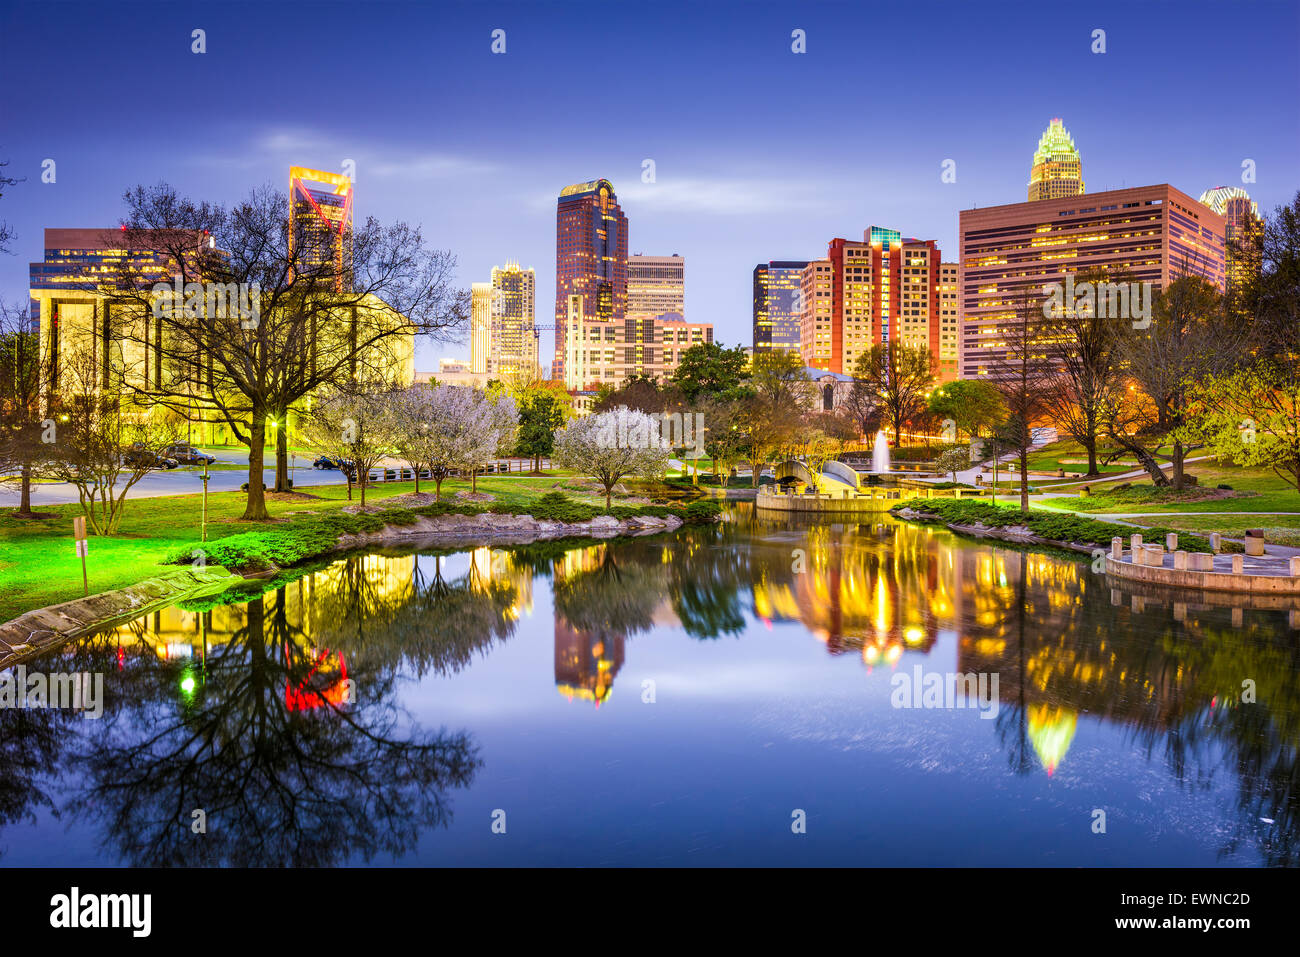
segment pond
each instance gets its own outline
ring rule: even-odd
[[[351,554],[287,580],[253,584],[237,603],[176,605],[70,645],[26,666],[25,674],[102,675],[102,695],[75,708],[0,708],[0,865],[635,865],[1272,866],[1296,864],[1300,613],[1289,607],[1235,607],[1231,599],[1117,589],[1083,557],[1015,549],[885,518],[868,524],[809,524],[755,517],[749,504],[735,505],[723,525],[646,538],[549,543],[517,548]]]

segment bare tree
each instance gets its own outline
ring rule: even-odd
[[[1044,324],[1053,371],[1045,386],[1043,397],[1045,409],[1060,430],[1071,436],[1085,451],[1088,461],[1088,476],[1098,475],[1098,439],[1102,432],[1106,409],[1113,406],[1121,387],[1117,353],[1120,334],[1117,318],[1104,314],[1107,310],[1095,308],[1095,299],[1077,308],[1071,303]],[[1105,270],[1080,273],[1080,281],[1096,283],[1106,282],[1127,283],[1128,276],[1108,274]]]
[[[341,264],[335,256],[312,257],[319,244],[302,218],[290,223],[288,197],[271,187],[260,188],[231,210],[183,198],[167,185],[128,191],[128,212],[118,241],[133,252],[154,254],[174,268],[185,297],[184,308],[155,292],[133,257],[124,257],[112,288],[118,319],[110,312],[104,327],[145,359],[123,385],[142,399],[188,413],[197,407],[214,412],[250,450],[248,503],[243,518],[256,521],[268,517],[261,486],[267,420],[282,420],[320,388],[389,379],[413,336],[448,337],[464,323],[469,293],[452,287],[455,259],[450,252],[426,249],[420,230],[402,223],[384,227],[372,218],[341,239],[352,252]],[[287,488],[287,438],[283,428],[277,432],[277,488]],[[237,292],[241,309],[225,304]]]
[[[815,389],[799,356],[784,350],[756,354],[753,360],[749,385],[753,395],[741,400],[737,423],[745,434],[753,486],[757,489],[762,467],[780,451],[796,444],[803,415],[813,401]]]
[[[14,238],[15,234],[11,226],[4,220],[0,218],[0,254],[10,254],[9,245]],[[21,181],[21,179],[10,177],[0,172],[0,198],[4,195],[6,189]],[[6,161],[0,161],[0,171],[10,164]]]
[[[866,392],[878,395],[880,417],[893,433],[895,446],[900,444],[903,427],[926,411],[929,394],[935,381],[929,348],[924,346],[912,346],[895,340],[885,343],[879,343],[859,356],[854,371],[855,380]]]
[[[1155,300],[1152,320],[1148,328],[1127,330],[1119,342],[1118,354],[1129,382],[1108,410],[1104,422],[1107,437],[1135,456],[1157,486],[1184,487],[1184,462],[1188,454],[1203,446],[1201,441],[1188,441],[1185,418],[1193,399],[1196,379],[1225,371],[1239,362],[1245,334],[1227,319],[1223,297],[1217,288],[1199,276],[1185,275],[1172,282]],[[1172,475],[1166,477],[1159,460],[1170,462]],[[1167,453],[1160,450],[1167,441],[1171,449]]]
[[[158,467],[161,451],[179,437],[175,420],[163,406],[148,406],[100,389],[103,365],[87,336],[72,338],[63,343],[58,383],[60,400],[51,410],[57,433],[44,469],[52,478],[74,485],[89,528],[95,535],[108,536],[118,531],[129,491],[150,471]]]
[[[1028,455],[1033,443],[1033,427],[1046,413],[1045,388],[1053,373],[1049,346],[1044,342],[1048,331],[1041,298],[1028,286],[1016,294],[1012,302],[1012,311],[1005,326],[999,329],[1005,343],[1005,354],[991,364],[990,377],[1001,391],[1008,414],[999,430],[1001,443],[1017,450],[1020,468],[1020,506],[1022,512],[1029,512]]]

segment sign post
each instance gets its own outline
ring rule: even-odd
[[[88,544],[86,534],[86,521],[83,515],[74,518],[74,536],[76,551],[81,560],[83,575],[83,596],[88,596],[88,581],[86,560],[88,552]]]

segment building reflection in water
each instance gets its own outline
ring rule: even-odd
[[[830,654],[859,653],[869,671],[879,664],[895,666],[906,649],[928,652],[938,640],[939,630],[951,627],[961,608],[961,566],[953,550],[935,547],[931,529],[892,523],[871,525],[828,525],[808,527],[799,541],[765,544],[753,588],[753,610],[762,621],[799,621],[825,644]]]

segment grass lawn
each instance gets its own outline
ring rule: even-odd
[[[1069,472],[1087,473],[1087,453],[1075,440],[1063,439],[1056,442],[1050,443],[1030,453],[1028,457],[1030,471],[1054,471],[1059,468]],[[1103,474],[1120,474],[1134,470],[1137,466],[1133,464],[1122,465],[1117,463],[1106,465],[1100,464],[1102,459],[1117,450],[1107,447],[1098,447],[1099,471]],[[1121,461],[1134,462],[1131,453],[1124,453],[1121,457]],[[1162,447],[1161,452],[1167,452],[1169,447]],[[1065,459],[1076,460],[1069,463],[1064,462]]]
[[[13,509],[0,509],[0,622],[26,611],[82,596],[81,568],[72,539],[72,519],[81,512],[78,504],[41,506],[38,511],[51,517],[29,521],[12,518]],[[114,537],[90,539],[87,565],[90,593],[125,587],[176,568],[162,563],[174,551],[201,539],[201,494],[128,499],[120,530]],[[562,491],[575,501],[603,505],[603,497],[581,490],[578,479],[566,472],[540,476],[479,476],[478,490],[494,494],[500,503],[525,504],[563,484]],[[346,485],[309,487],[312,498],[268,498],[268,511],[275,520],[291,523],[348,506]],[[208,495],[208,539],[267,529],[267,524],[239,521],[247,499],[243,492],[215,492]],[[367,505],[414,490],[415,484],[392,482],[367,487]],[[469,489],[469,481],[451,479],[443,483],[443,499],[450,499],[456,491]],[[421,491],[433,491],[433,484],[422,480]],[[354,488],[354,504],[359,504],[359,492]]]
[[[1114,482],[1092,484],[1089,499],[1075,497],[1051,499],[1042,503],[1042,507],[1094,514],[1160,512],[1300,512],[1300,495],[1270,471],[1243,468],[1206,461],[1188,466],[1186,471],[1197,476],[1199,486],[1177,493],[1172,490],[1155,488],[1149,481],[1131,480],[1131,489],[1114,490]],[[1252,493],[1245,496],[1194,501],[1199,491],[1213,490],[1220,484],[1230,485],[1234,491]]]
[[[1207,535],[1211,532],[1218,532],[1228,538],[1243,538],[1248,528],[1264,528],[1266,542],[1280,545],[1300,547],[1300,515],[1259,515],[1253,518],[1246,512],[1242,515],[1168,516],[1133,519],[1134,524],[1148,525],[1156,523],[1177,530]]]

